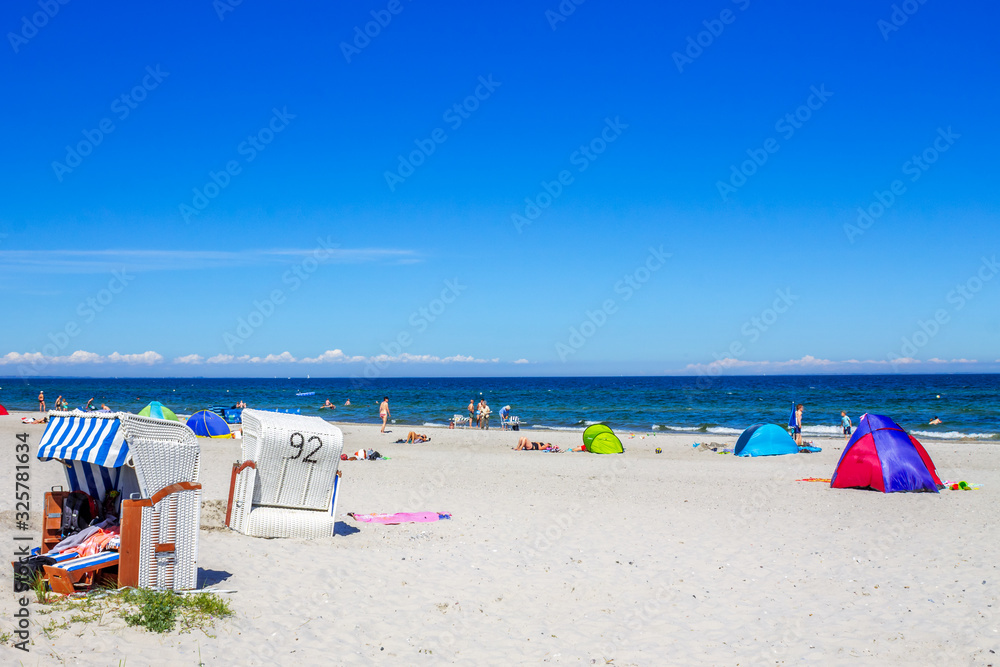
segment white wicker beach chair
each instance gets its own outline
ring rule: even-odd
[[[191,428],[176,422],[127,414],[121,421],[130,450],[141,494],[141,500],[124,500],[123,507],[136,503],[141,513],[141,529],[138,541],[139,558],[137,586],[145,588],[174,589],[189,589],[197,586],[197,562],[201,501],[201,487],[199,483],[200,446]],[[123,535],[125,535],[126,518],[123,511]]]
[[[120,509],[121,537],[118,585],[177,590],[194,588],[197,584],[198,537],[200,526],[199,444],[191,429],[181,423],[123,413],[90,413],[74,412],[50,412],[50,420],[39,446],[38,458],[42,460],[56,459],[65,464],[68,484],[71,490],[84,490],[99,502],[112,490],[120,492],[123,498]],[[43,552],[59,541],[59,513],[46,514],[43,529]],[[64,491],[46,493],[46,508],[58,509]],[[67,576],[71,588],[74,577]]]
[[[229,527],[251,536],[316,538],[333,536],[334,532],[339,476],[338,468],[343,447],[343,437],[340,429],[319,418],[244,409],[242,416],[243,424],[242,460],[234,464],[226,522]]]

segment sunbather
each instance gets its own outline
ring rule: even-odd
[[[521,437],[515,450],[534,451],[546,451],[559,450],[550,443],[532,442],[526,437]]]
[[[46,424],[48,421],[48,417],[46,416],[41,418],[35,419],[29,419],[26,417],[22,417],[22,423],[27,424]]]
[[[428,442],[431,438],[428,436],[423,434],[419,434],[413,431],[409,431],[406,442],[411,444]]]

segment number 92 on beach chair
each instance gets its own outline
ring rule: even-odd
[[[321,418],[245,409],[242,414],[243,425],[242,460],[234,463],[225,525],[249,536],[275,538],[280,537],[316,538],[333,536],[340,479],[338,468],[343,447],[343,438],[341,430]]]

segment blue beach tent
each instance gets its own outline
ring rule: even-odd
[[[208,410],[202,410],[189,417],[186,423],[189,428],[198,436],[215,438],[224,437],[232,437],[230,429],[228,425],[224,419],[218,415]]]
[[[774,455],[795,454],[799,452],[797,445],[784,428],[774,424],[755,424],[744,431],[740,436],[734,449],[734,455],[746,457],[751,456],[767,456]]]

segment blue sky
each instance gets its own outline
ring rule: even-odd
[[[10,319],[0,335],[0,375],[516,375],[1000,371],[1000,300],[997,157],[996,8],[992,3],[763,3],[751,0],[684,3],[520,2],[476,6],[455,2],[305,2],[287,6],[203,0],[158,6],[13,1],[0,12],[5,35],[3,205],[0,209],[0,286]]]

